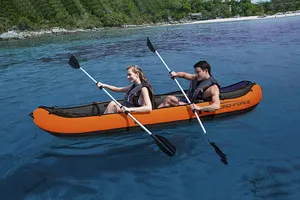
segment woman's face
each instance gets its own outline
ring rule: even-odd
[[[133,69],[128,69],[127,72],[127,77],[130,82],[137,82],[135,81],[139,79],[138,73],[135,73],[131,70]]]

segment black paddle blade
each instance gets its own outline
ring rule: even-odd
[[[210,144],[214,147],[215,151],[220,157],[221,158],[221,162],[225,164],[226,165],[228,165],[228,160],[227,162],[226,154],[224,154],[214,142],[210,142]]]
[[[80,68],[79,62],[78,61],[74,55],[71,55],[69,60],[69,64],[72,68],[76,69]]]
[[[149,38],[147,36],[147,45],[152,52],[155,52],[156,51],[151,42]]]
[[[173,156],[175,155],[176,151],[176,147],[172,144],[165,138],[159,135],[151,135],[152,137],[155,141],[158,146],[163,152],[172,157]]]

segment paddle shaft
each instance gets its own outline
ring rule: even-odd
[[[143,128],[144,132],[145,131],[151,136],[155,138],[156,138],[155,135],[154,135],[134,117],[128,112],[129,113],[125,113],[134,120],[139,126]],[[99,88],[101,89],[114,101],[121,109],[122,105],[108,92],[105,88],[101,87],[103,88]],[[81,67],[79,68],[91,79],[97,84],[98,82],[91,76]]]
[[[208,140],[210,144],[214,148],[216,153],[220,156],[222,163],[225,163],[223,164],[228,165],[228,160],[227,162],[226,154],[223,153],[217,145],[208,138]],[[170,69],[159,54],[155,49],[152,44],[149,38],[147,36],[147,44],[149,48],[151,51],[156,53],[170,73],[171,71]],[[206,131],[200,119],[198,114],[195,109],[193,109],[193,113],[194,113],[205,135]],[[185,97],[188,103],[191,104],[191,102],[187,96],[184,91],[175,77],[173,77],[173,78],[177,84],[181,91]],[[205,139],[206,143],[208,142]]]
[[[158,147],[165,153],[170,156],[174,156],[176,152],[176,147],[165,138],[159,135],[154,135],[136,119],[132,116],[128,110],[125,110],[125,114],[128,115],[146,132],[154,139]],[[73,55],[71,55],[69,60],[69,64],[72,68],[77,69],[79,68],[80,69],[91,79],[97,84],[97,81],[91,76],[82,68],[81,68],[79,63],[75,56]],[[113,98],[107,90],[102,87],[99,88],[104,91],[121,109],[122,107],[122,106],[118,101]]]
[[[189,105],[190,103],[191,105],[191,102],[184,91],[179,83],[176,78],[177,77],[173,77],[174,80],[178,86],[185,97]],[[196,110],[193,110],[194,113],[204,133],[205,135],[206,133],[206,131],[202,123],[198,114]],[[169,72],[170,73],[171,71],[167,64],[165,62],[157,51],[155,49],[155,52],[161,60]]]

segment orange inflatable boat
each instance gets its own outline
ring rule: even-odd
[[[99,102],[81,106],[64,108],[56,107],[39,106],[30,114],[32,117],[35,124],[40,128],[56,136],[78,136],[100,134],[112,132],[119,130],[131,130],[132,128],[139,127],[131,118],[124,113],[110,114],[103,114],[104,111],[109,102]],[[197,111],[201,119],[202,118],[212,118],[226,115],[246,112],[256,107],[260,102],[262,98],[262,89],[258,84],[248,81],[242,81],[229,86],[221,88],[220,98],[221,100],[221,108],[214,112],[205,112]],[[149,113],[131,113],[137,120],[147,127],[151,126],[188,120],[195,118],[195,116],[189,106],[179,106],[175,107],[171,107],[154,109]],[[153,97],[157,106],[162,102],[167,95],[174,95],[180,97],[184,97],[180,90],[171,93],[156,95]],[[211,102],[201,102],[196,105],[205,106]]]

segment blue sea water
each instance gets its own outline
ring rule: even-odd
[[[0,119],[1,123],[0,136],[0,199],[10,200],[63,199],[152,199],[176,200],[187,199],[206,199],[257,200],[262,199],[295,200],[300,198],[300,137],[299,133],[300,85],[300,17],[289,17],[288,18],[222,23],[178,25],[135,29],[121,29],[98,32],[51,36],[22,40],[0,41]],[[242,80],[248,80],[258,83],[263,89],[263,99],[255,109],[245,114],[211,121],[203,121],[209,137],[227,154],[229,165],[225,166],[220,161],[213,148],[204,142],[202,130],[197,122],[184,125],[179,125],[150,129],[153,133],[164,136],[177,147],[177,156],[170,158],[161,152],[150,137],[143,130],[103,137],[67,139],[55,137],[37,128],[28,114],[40,105],[55,106],[69,106],[109,100],[108,96],[103,92],[98,90],[93,82],[81,71],[70,68],[68,64],[69,54],[75,54],[80,60],[81,66],[97,80],[106,83],[120,86],[129,85],[126,75],[126,66],[133,64],[140,65],[151,82],[156,93],[163,93],[178,90],[177,85],[168,77],[168,72],[157,56],[150,52],[146,44],[146,35],[150,38],[160,54],[172,70],[193,72],[193,64],[200,60],[207,60],[211,65],[213,74],[223,86],[229,85]],[[188,87],[188,81],[178,80],[184,88]],[[123,94],[111,93],[119,100]]]

